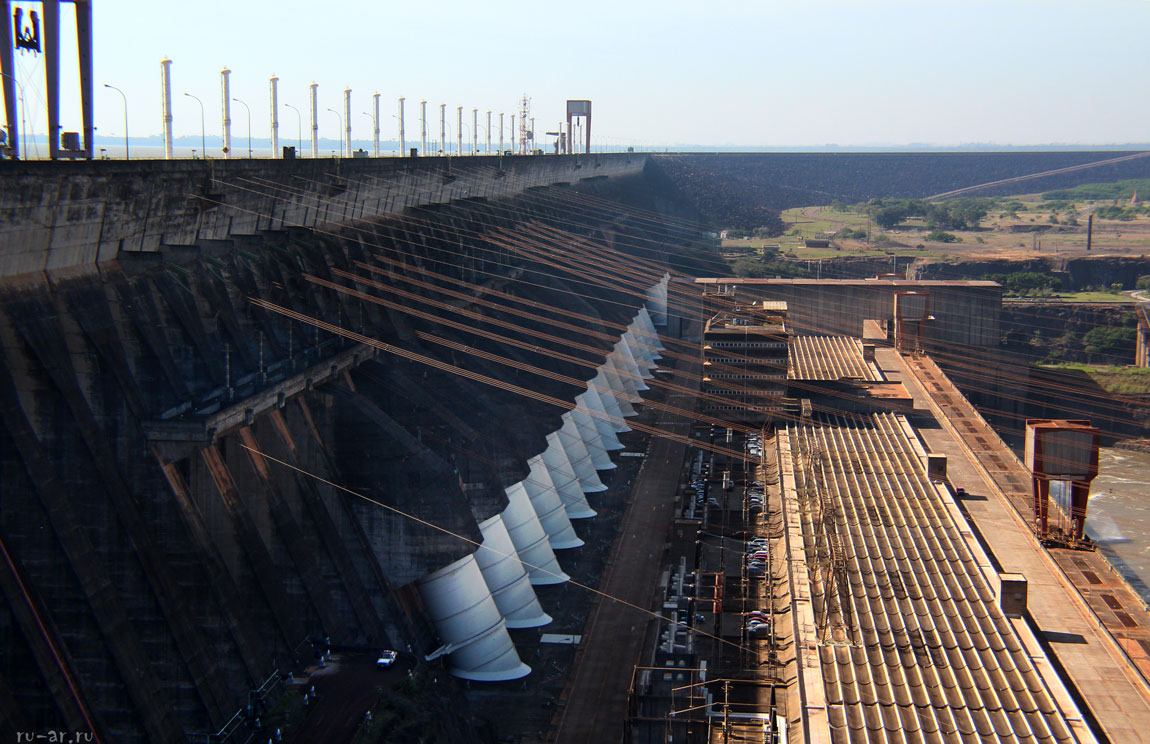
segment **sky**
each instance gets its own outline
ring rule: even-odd
[[[479,108],[480,142],[491,109],[496,143],[501,111],[507,127],[522,95],[529,95],[542,147],[564,117],[566,98],[593,100],[593,145],[662,147],[806,147],[826,145],[1109,144],[1150,142],[1150,101],[1144,83],[1150,63],[1150,0],[1038,1],[827,0],[777,1],[590,0],[559,4],[443,0],[435,3],[346,0],[329,6],[285,0],[201,0],[181,7],[140,0],[97,0],[94,4],[95,109],[98,135],[123,137],[124,103],[111,84],[125,92],[131,137],[161,133],[160,60],[171,57],[175,135],[201,135],[200,107],[184,91],[203,100],[207,136],[221,133],[219,70],[231,68],[231,95],[250,104],[253,137],[269,137],[268,77],[279,76],[280,140],[293,145],[300,126],[288,103],[301,110],[306,139],[308,84],[318,82],[320,136],[338,138],[343,90],[352,88],[353,140],[370,140],[372,93],[381,94],[381,138],[397,137],[397,97],[405,96],[407,140],[418,140],[420,99],[427,99],[429,138],[439,137],[439,104],[446,103],[452,140],[457,106],[464,106],[465,134],[470,135],[472,108]],[[80,130],[72,10],[64,5],[63,129]],[[43,58],[16,53],[32,132],[45,132]],[[246,149],[247,115],[242,105],[232,104],[233,146]]]

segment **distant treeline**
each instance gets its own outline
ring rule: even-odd
[[[1070,188],[1049,191],[1042,194],[1043,199],[1049,201],[1063,201],[1114,200],[1129,202],[1136,194],[1139,201],[1150,200],[1150,178],[1126,179],[1108,183],[1093,182],[1081,184]]]

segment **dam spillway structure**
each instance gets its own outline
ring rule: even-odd
[[[520,678],[530,673],[530,668],[521,661],[507,631],[507,625],[474,556],[469,555],[419,580],[419,591],[444,645],[429,657],[445,653],[452,655],[450,671],[456,676],[472,681],[506,681]]]
[[[172,742],[216,734],[246,707],[255,690],[271,704],[324,643],[364,649],[396,648],[408,664],[447,669],[468,679],[506,678],[527,668],[507,633],[551,617],[553,609],[531,592],[567,581],[559,556],[579,542],[569,516],[590,521],[615,465],[610,459],[630,391],[608,362],[597,383],[613,412],[582,382],[593,372],[562,359],[567,334],[510,309],[544,303],[587,318],[583,326],[618,341],[645,299],[606,282],[569,291],[576,269],[557,270],[502,243],[527,221],[594,242],[610,224],[614,252],[650,242],[672,244],[679,238],[653,222],[622,227],[619,196],[641,180],[645,157],[629,154],[507,159],[480,164],[412,159],[341,161],[338,174],[311,160],[5,163],[0,203],[13,217],[0,225],[0,486],[5,497],[0,523],[4,677],[9,728],[25,721],[100,734],[103,740]],[[517,347],[472,332],[479,300],[485,313]],[[571,198],[592,200],[597,217],[578,227],[565,218]],[[555,375],[536,378],[498,360],[528,362]],[[515,282],[518,276],[544,267],[548,286]],[[582,337],[607,359],[614,342]],[[513,392],[511,386],[565,404],[560,406]]]

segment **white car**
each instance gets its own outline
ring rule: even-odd
[[[398,655],[395,650],[383,650],[381,653],[376,663],[378,668],[388,668],[396,662]]]

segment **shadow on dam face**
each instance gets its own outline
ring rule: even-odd
[[[417,580],[474,553],[485,521],[508,510],[506,489],[530,476],[529,461],[561,442],[543,465],[562,473],[575,437],[604,449],[603,436],[588,419],[561,437],[564,409],[513,391],[516,386],[556,400],[573,401],[635,317],[644,293],[628,286],[588,282],[585,270],[495,248],[486,236],[514,234],[527,219],[560,235],[640,255],[628,280],[659,280],[639,247],[675,250],[674,236],[661,224],[628,219],[648,195],[635,178],[607,179],[437,207],[433,214],[374,217],[337,232],[286,227],[285,217],[222,221],[222,206],[197,212],[186,192],[231,194],[244,171],[214,163],[181,168],[178,185],[143,167],[169,211],[132,213],[134,188],[42,236],[30,231],[13,244],[38,254],[32,264],[6,263],[6,270],[40,267],[5,279],[0,302],[0,539],[10,560],[0,564],[4,622],[16,631],[0,639],[15,706],[28,718],[87,731],[87,719],[111,741],[180,741],[189,733],[219,730],[270,677],[308,666],[318,642],[373,649],[386,645],[426,656],[445,642],[416,587]],[[496,288],[528,303],[581,316],[568,330],[532,318],[450,297],[455,306],[508,322],[498,332],[519,344],[513,348],[436,320],[478,321],[438,305],[430,318],[405,314],[416,298],[389,308],[306,281],[305,275],[334,279],[333,269],[355,272],[363,264],[385,265],[397,275],[387,281],[433,300],[437,293],[408,279],[449,287],[465,281],[477,298]],[[350,333],[411,349],[441,367],[418,363],[269,309],[273,305]],[[426,334],[540,369],[538,374],[433,343]],[[115,177],[92,170],[73,200],[116,185]],[[540,582],[541,610],[552,614],[563,590]],[[596,216],[573,225],[571,205],[584,198],[595,205]],[[140,243],[132,248],[101,226],[114,219]],[[602,550],[611,528],[580,529]],[[577,340],[589,367],[560,355]],[[170,217],[171,232],[140,230],[141,221],[160,226]],[[570,476],[555,486],[572,498],[576,482]],[[513,163],[499,185],[518,179]],[[525,638],[512,628],[516,649]]]

